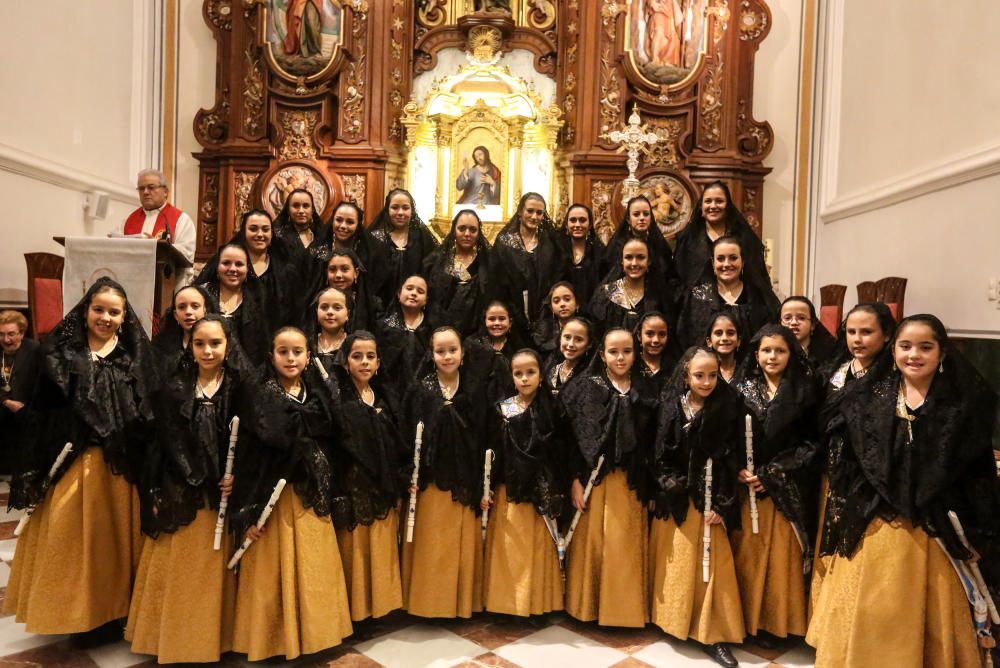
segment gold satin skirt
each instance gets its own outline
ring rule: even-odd
[[[440,618],[471,617],[472,613],[482,611],[482,591],[483,545],[480,520],[471,509],[452,500],[451,492],[443,491],[432,484],[418,494],[413,542],[403,544],[403,592],[405,608],[411,615]]]
[[[742,530],[732,533],[732,545],[747,635],[755,635],[762,630],[783,638],[789,635],[805,635],[807,624],[807,610],[803,569],[802,550],[793,527],[777,509],[769,497],[757,499],[759,519],[759,534],[752,534],[748,497],[742,501]]]
[[[583,622],[597,620],[601,626],[642,627],[649,621],[648,582],[648,525],[646,508],[629,488],[624,471],[616,470],[605,477],[602,482],[594,487],[569,548],[567,558],[566,612]]]
[[[79,455],[37,508],[17,543],[4,605],[5,612],[16,614],[16,621],[26,623],[26,630],[32,633],[59,634],[84,632],[128,615],[133,582],[142,549],[138,495],[124,477],[112,473],[99,447],[90,447]]]
[[[689,499],[688,515],[679,528],[674,518],[663,520],[654,518],[650,527],[649,550],[652,621],[666,633],[682,640],[690,638],[707,645],[721,642],[740,643],[744,637],[744,622],[734,561],[726,529],[720,524],[711,526],[709,582],[703,580],[703,556],[704,516]]]
[[[157,656],[158,663],[201,662],[217,662],[222,654],[231,650],[236,598],[236,575],[225,567],[233,551],[231,535],[225,531],[220,551],[212,550],[217,511],[202,507],[191,524],[145,542],[136,579],[125,637],[132,644],[132,652]]]
[[[809,594],[808,611],[810,619],[814,611],[822,584],[832,558],[831,556],[820,556],[819,547],[822,538],[825,520],[825,512],[829,487],[829,477],[825,472],[821,477],[821,486],[819,504],[818,530],[815,539],[812,574]]]
[[[484,606],[487,611],[520,616],[538,615],[563,609],[563,589],[556,548],[543,519],[538,514],[533,504],[508,502],[505,485],[499,485],[495,492],[495,503],[490,510],[486,544],[484,594]]]
[[[805,640],[817,649],[816,668],[867,668],[873,666],[976,668],[982,665],[969,604],[965,592],[945,551],[921,529],[904,520],[887,523],[877,517],[869,526],[860,546],[852,558],[833,555]]]
[[[394,507],[384,519],[375,521],[369,526],[359,525],[353,531],[337,530],[336,534],[347,585],[352,621],[359,621],[371,617],[380,617],[403,606],[398,540],[399,514]]]
[[[290,485],[282,494],[264,528],[264,535],[247,549],[240,563],[233,645],[234,650],[248,655],[249,660],[254,661],[281,655],[291,660],[303,654],[311,654],[340,644],[352,631],[346,586],[335,531],[330,519],[317,516],[311,509],[306,509]]]

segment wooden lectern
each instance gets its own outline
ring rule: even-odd
[[[154,313],[159,316],[172,305],[173,294],[176,286],[178,272],[192,266],[191,262],[176,248],[169,242],[162,240],[158,240],[156,246],[156,265],[154,303]],[[61,245],[65,246],[65,236],[57,236],[52,239]]]

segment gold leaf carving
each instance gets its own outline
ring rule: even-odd
[[[232,0],[210,0],[206,5],[206,14],[213,25],[223,30],[231,30],[233,9],[232,4]]]
[[[281,161],[315,159],[317,155],[317,149],[313,141],[313,134],[319,119],[319,112],[314,110],[297,110],[280,113],[280,120],[283,133],[282,143],[278,156]]]
[[[723,92],[722,88],[723,64],[721,53],[718,53],[714,58],[706,73],[704,88],[701,97],[700,125],[701,129],[699,144],[705,148],[718,148],[721,144],[721,115],[723,104]]]
[[[550,28],[555,24],[556,18],[556,7],[554,2],[550,0],[527,0],[526,5],[527,11],[527,22],[530,27],[540,30],[546,30]]]
[[[616,40],[618,17],[626,8],[624,4],[620,4],[614,0],[605,0],[601,13],[603,29],[603,37],[601,49],[600,128],[601,134],[608,132],[611,128],[617,124],[621,113],[621,103],[620,86],[616,66],[613,62],[612,52]]]
[[[345,199],[363,207],[365,203],[366,191],[366,175],[356,174],[354,175],[346,175],[342,177],[344,185],[345,195]]]
[[[663,168],[663,167],[676,168],[680,162],[680,158],[678,150],[678,140],[684,126],[681,120],[664,118],[647,118],[648,130],[656,134],[659,140],[654,145],[642,145],[641,149],[646,158],[647,166]]]
[[[593,181],[591,191],[591,199],[594,215],[594,228],[598,237],[606,244],[614,234],[615,226],[612,217],[612,201],[613,183],[604,181]]]
[[[218,186],[218,175],[214,173],[208,173],[205,175],[204,196],[200,209],[202,221],[215,221],[217,216],[218,198],[219,191]]]
[[[357,138],[362,134],[363,124],[362,120],[366,82],[367,58],[364,43],[364,37],[367,26],[367,14],[363,12],[353,12],[352,29],[356,53],[354,58],[348,65],[342,86],[343,134],[351,138]]]
[[[420,24],[428,28],[432,28],[444,23],[447,17],[446,5],[448,0],[418,0],[417,11],[417,19]]]
[[[230,108],[229,91],[227,86],[222,93],[222,98],[217,107],[211,111],[200,110],[196,116],[197,137],[202,144],[214,144],[221,143],[226,137],[228,126],[228,117]]]
[[[243,214],[252,208],[250,201],[252,189],[258,176],[256,173],[248,172],[237,172],[235,176],[235,195],[236,205],[234,215],[235,219],[234,230],[238,230]]]
[[[742,0],[740,6],[740,16],[739,21],[740,39],[743,41],[756,40],[767,29],[768,19],[766,12],[758,12],[754,11],[749,0]]]
[[[255,55],[253,45],[248,45],[245,53],[247,64],[247,71],[244,78],[243,107],[244,114],[243,121],[244,131],[251,136],[258,135],[264,122],[263,114],[264,102],[264,73],[260,58]]]

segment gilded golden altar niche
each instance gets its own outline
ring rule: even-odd
[[[537,191],[551,202],[555,196],[555,171],[558,134],[562,125],[561,110],[555,105],[545,108],[539,95],[522,79],[511,74],[509,68],[496,65],[500,43],[500,31],[490,27],[477,27],[470,34],[471,62],[456,73],[437,81],[427,94],[422,105],[412,102],[405,104],[401,121],[406,133],[407,182],[420,212],[432,212],[426,218],[440,236],[448,233],[453,216],[461,209],[474,209],[483,222],[486,233],[492,239],[513,213],[523,192]]]

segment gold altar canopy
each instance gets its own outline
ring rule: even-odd
[[[420,212],[442,236],[448,232],[453,214],[464,208],[475,209],[484,223],[484,230],[491,239],[514,212],[522,192],[537,191],[551,203],[557,195],[555,191],[556,152],[562,112],[558,106],[543,108],[542,99],[533,87],[498,64],[501,41],[500,30],[483,26],[474,29],[469,38],[469,65],[462,66],[456,74],[435,81],[422,102],[412,101],[404,107],[401,122],[406,131],[407,182]]]

